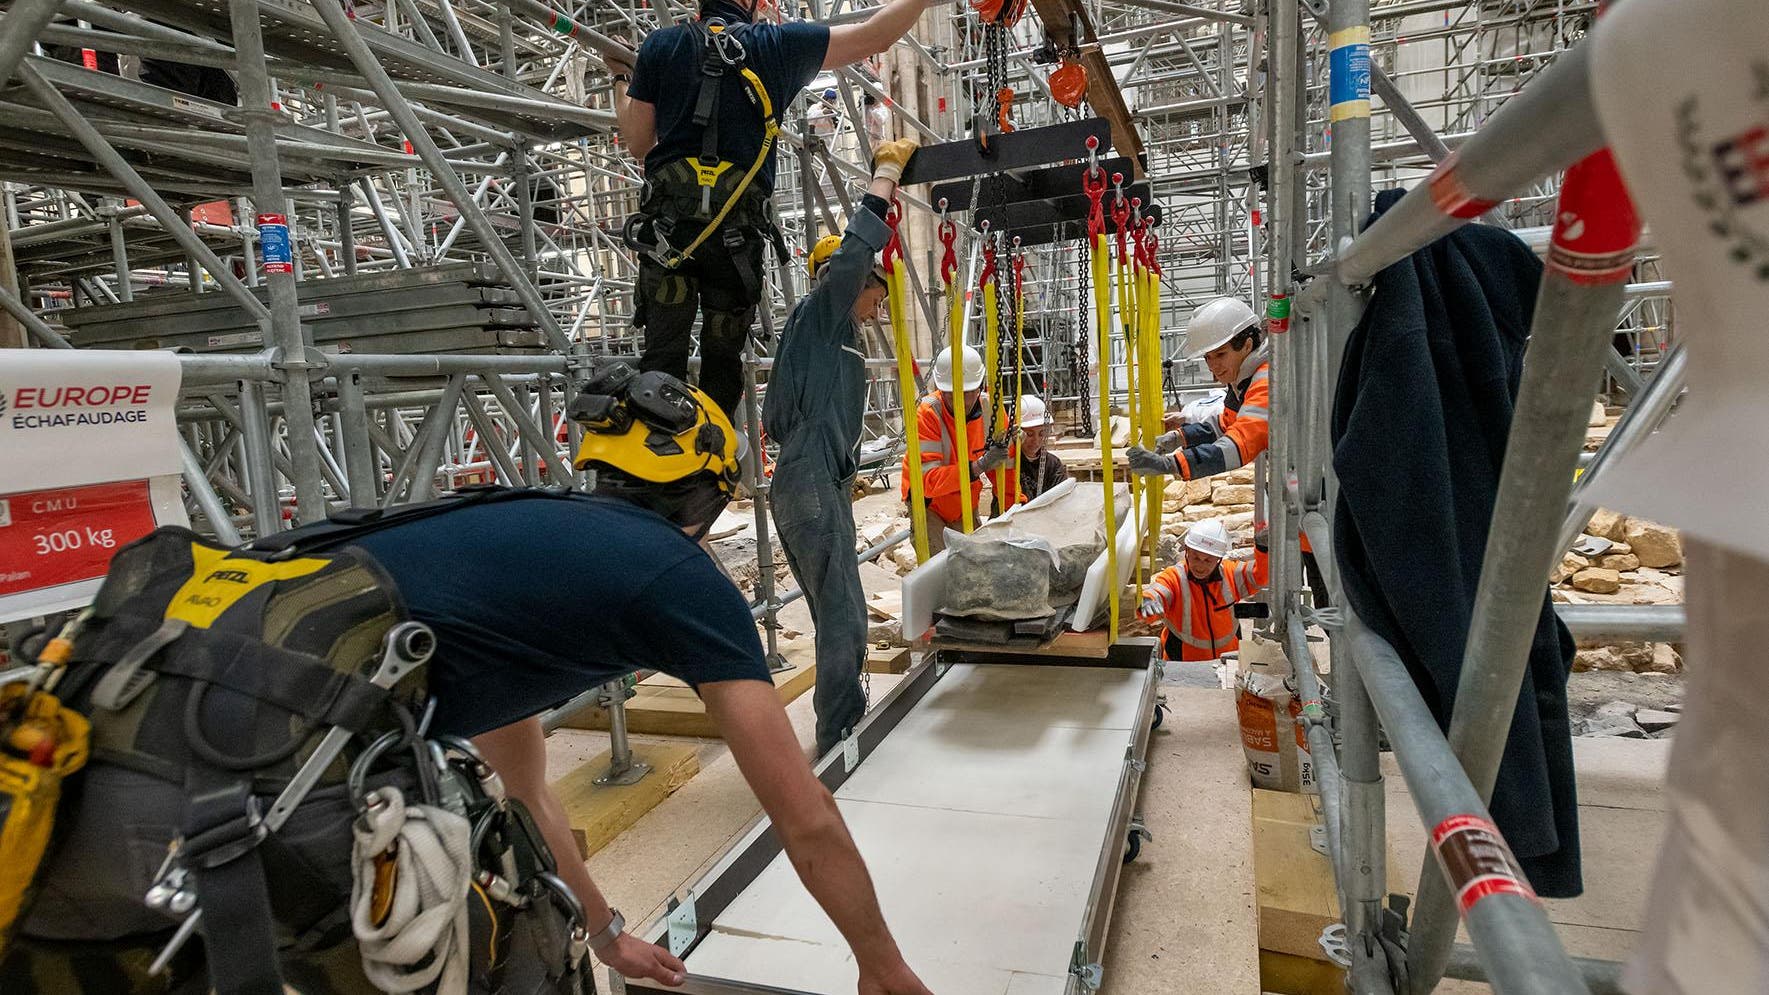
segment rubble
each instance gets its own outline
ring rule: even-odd
[[[1625,531],[1625,540],[1642,566],[1658,568],[1672,567],[1681,563],[1683,558],[1679,534],[1673,529],[1641,519],[1628,519]]]
[[[1620,590],[1620,575],[1618,571],[1601,567],[1588,567],[1573,574],[1572,584],[1575,589],[1591,593],[1608,594]]]
[[[1667,730],[1675,726],[1680,720],[1680,713],[1671,711],[1650,709],[1638,709],[1634,715],[1634,721],[1648,733],[1656,733]]]
[[[1216,505],[1244,505],[1251,506],[1254,501],[1254,485],[1250,484],[1217,484],[1213,489],[1211,497],[1212,503]]]
[[[1572,721],[1572,732],[1576,736],[1644,739],[1649,737],[1648,732],[1635,720],[1639,710],[1637,706],[1623,701],[1613,701],[1600,707],[1589,717]]]
[[[1606,509],[1600,509],[1593,514],[1590,522],[1583,531],[1588,534],[1608,539],[1614,542],[1625,542],[1626,516]]]

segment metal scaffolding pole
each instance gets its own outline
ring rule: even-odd
[[[502,272],[507,277],[526,308],[542,328],[552,348],[562,353],[571,352],[571,346],[533,281],[505,243],[497,229],[473,201],[472,196],[387,73],[374,56],[342,8],[330,0],[311,0],[312,6],[322,16],[356,69],[369,83],[417,153]]]
[[[1538,298],[1484,556],[1452,715],[1449,743],[1483,802],[1491,796],[1542,609],[1548,578],[1563,550],[1554,544],[1564,519],[1605,349],[1609,349],[1624,285],[1631,271],[1639,228],[1634,208],[1606,150],[1569,169],[1560,195],[1555,232]],[[1456,929],[1453,899],[1442,877],[1429,864],[1422,870],[1409,952],[1409,975],[1414,993],[1429,993],[1442,977]]]
[[[321,460],[316,434],[307,339],[300,322],[293,258],[279,263],[272,255],[274,244],[266,240],[262,253],[270,300],[267,341],[282,352],[275,364],[281,374],[287,442],[296,496],[295,519],[302,524],[325,519],[327,508],[321,477]],[[280,117],[272,108],[272,92],[265,61],[257,0],[230,0],[229,6],[237,61],[242,116],[251,153],[253,200],[260,225],[283,224],[283,248],[294,254],[294,241],[288,233],[288,205],[284,195],[275,139]]]
[[[1385,803],[1376,712],[1358,669],[1351,664],[1341,640],[1332,645],[1332,666],[1341,738],[1340,771],[1343,778],[1343,841],[1348,852],[1349,878],[1344,884],[1346,935],[1351,960],[1350,985],[1357,995],[1392,991],[1386,955],[1379,938],[1386,881]],[[1334,2],[1329,11],[1329,114],[1333,127],[1330,224],[1335,245],[1344,245],[1354,237],[1370,209],[1369,137],[1370,133],[1369,0]],[[1350,333],[1361,317],[1365,300],[1350,287],[1335,281],[1329,288],[1329,313],[1326,342],[1326,370],[1336,374]],[[1336,503],[1337,483],[1328,464],[1326,506]],[[1324,418],[1310,427],[1325,432]]]
[[[25,55],[29,53],[38,36],[56,14],[60,5],[59,0],[16,0],[0,24],[0,84],[8,83]]]

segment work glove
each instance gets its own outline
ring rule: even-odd
[[[1138,447],[1130,447],[1126,453],[1129,470],[1133,473],[1141,475],[1179,474],[1178,460],[1174,456]]]
[[[1005,442],[989,445],[980,456],[973,461],[973,468],[979,472],[986,473],[999,469],[1007,464],[1011,454],[1009,448]]]
[[[1152,619],[1157,618],[1165,614],[1169,603],[1170,594],[1164,587],[1152,586],[1143,590],[1138,612],[1139,616],[1145,619]]]
[[[908,137],[882,143],[875,147],[873,177],[890,180],[894,182],[899,180],[904,169],[920,145],[916,139]]]
[[[1155,440],[1154,451],[1160,454],[1170,454],[1183,447],[1184,437],[1182,431],[1171,431],[1158,436]]]

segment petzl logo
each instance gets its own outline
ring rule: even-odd
[[[1759,281],[1769,282],[1769,234],[1743,216],[1769,202],[1769,127],[1759,123],[1731,133],[1715,134],[1705,129],[1698,98],[1692,96],[1683,101],[1676,110],[1678,143],[1684,172],[1692,184],[1691,198],[1706,218],[1709,231],[1724,242],[1731,259],[1751,272]],[[1759,106],[1769,107],[1769,62],[1752,64],[1757,85],[1754,97]]]
[[[250,584],[250,576],[245,570],[217,570],[210,573],[204,578],[204,582],[213,581],[224,581],[237,584]]]

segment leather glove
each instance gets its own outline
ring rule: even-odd
[[[1160,453],[1139,447],[1130,447],[1126,453],[1129,470],[1133,473],[1143,475],[1177,474],[1179,470],[1178,461],[1174,456]]]
[[[1158,436],[1155,441],[1154,452],[1162,454],[1170,454],[1183,447],[1184,437],[1182,431],[1171,431]]]
[[[1140,602],[1138,612],[1139,616],[1145,619],[1157,618],[1164,614],[1167,608],[1170,596],[1168,591],[1164,588],[1158,587],[1149,587],[1144,589]]]
[[[916,138],[902,138],[893,141],[882,143],[875,147],[873,177],[895,181],[899,180],[904,169],[920,145]]]
[[[987,447],[981,455],[973,461],[972,465],[975,470],[984,473],[991,472],[1004,466],[1008,463],[1011,453],[1006,443],[996,443]]]

